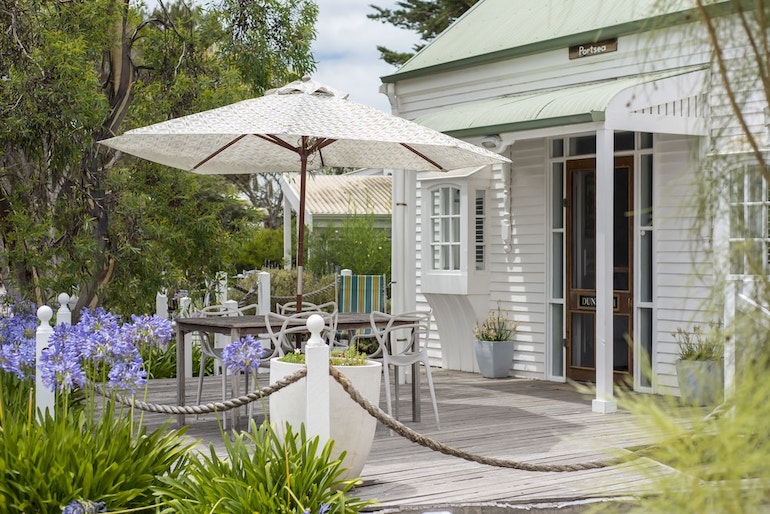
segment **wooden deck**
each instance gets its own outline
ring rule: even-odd
[[[611,454],[654,441],[629,413],[600,414],[591,412],[591,396],[579,393],[572,385],[520,379],[485,379],[477,374],[435,369],[433,373],[441,418],[441,431],[436,429],[429,397],[423,380],[422,420],[418,423],[409,422],[411,407],[406,388],[402,388],[400,412],[405,424],[425,436],[433,438],[452,447],[482,456],[532,463],[575,464],[604,460]],[[648,471],[661,474],[669,471],[655,463],[640,461],[607,468],[569,472],[535,472],[493,467],[438,453],[389,433],[388,429],[379,424],[371,453],[362,473],[363,484],[354,491],[358,496],[380,502],[372,511],[414,513],[432,511],[459,513],[498,512],[524,506],[551,506],[563,508],[557,512],[579,511],[584,503],[622,498],[641,492],[649,485]],[[188,416],[189,436],[222,449],[221,436],[213,414],[199,417]],[[150,386],[148,402],[173,404],[176,393],[174,380],[153,380]],[[207,377],[203,401],[218,400],[220,385],[218,377]],[[194,404],[197,379],[187,381],[187,405]],[[154,426],[169,417],[154,414],[145,414],[145,423]],[[255,403],[255,410],[261,419],[262,407]],[[267,385],[266,376],[260,385]]]

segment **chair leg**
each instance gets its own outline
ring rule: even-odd
[[[225,401],[227,398],[227,369],[221,364],[220,360],[221,370],[220,374],[221,376],[221,383],[222,401]],[[222,416],[222,420],[223,430],[227,430],[227,412],[225,411]]]
[[[394,402],[394,410],[395,414],[394,417],[399,420],[399,393],[400,371],[400,366],[394,366],[394,394],[393,398]]]
[[[383,362],[383,370],[385,386],[385,390],[387,406],[387,411],[390,416],[393,416],[391,402],[389,369],[390,365]]]
[[[197,390],[196,405],[200,405],[201,401],[203,384],[203,379],[205,371],[205,367],[206,357],[203,355],[201,355],[199,374],[198,386]],[[196,415],[196,419],[198,419],[200,415]]]
[[[432,401],[434,414],[436,423],[437,429],[440,430],[440,426],[439,417],[436,398],[435,393],[430,366],[427,362],[423,362],[426,372],[429,389]]]

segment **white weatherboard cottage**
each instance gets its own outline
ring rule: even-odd
[[[393,113],[501,153],[512,160],[512,164],[428,174],[394,174],[394,250],[403,252],[394,256],[394,309],[431,305],[440,335],[432,345],[433,362],[449,369],[474,370],[472,325],[498,304],[519,322],[511,375],[557,381],[570,379],[594,381],[598,387],[592,410],[609,413],[617,409],[611,385],[619,380],[630,381],[636,391],[677,394],[675,329],[729,320],[735,294],[725,292],[719,306],[707,303],[720,284],[750,282],[742,262],[719,260],[732,240],[744,240],[745,234],[732,232],[728,215],[700,227],[696,207],[699,167],[712,157],[729,156],[722,165],[740,170],[756,163],[726,96],[709,39],[693,0],[671,1],[645,0],[482,0],[394,74],[382,78],[381,90],[390,97]],[[742,63],[747,38],[727,38],[721,48],[725,61],[739,71],[750,67],[737,95],[750,129],[765,146],[767,102],[750,60]],[[727,209],[723,212],[755,212],[760,228],[752,235],[756,255],[768,262],[768,187],[760,179],[719,198],[727,208],[752,202],[752,209]],[[717,1],[709,8],[721,34],[729,33],[739,20],[728,8],[732,2]],[[652,379],[642,371],[646,354],[651,359]],[[727,358],[727,382],[735,371]]]

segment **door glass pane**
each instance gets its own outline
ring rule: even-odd
[[[641,373],[639,379],[640,385],[644,387],[651,387],[652,383],[651,378],[652,335],[652,309],[643,308],[638,311],[639,330],[640,364]]]
[[[653,223],[652,218],[653,195],[652,182],[652,155],[641,155],[640,185],[640,205],[638,210],[640,217],[640,226],[645,227],[652,226]]]
[[[559,304],[553,304],[551,311],[551,335],[552,361],[551,374],[555,377],[563,377],[563,306]]]
[[[571,216],[573,237],[572,238],[572,287],[580,289],[595,289],[595,259],[596,255],[595,228],[595,195],[594,170],[581,170],[573,172],[572,191],[573,206]]]
[[[629,328],[629,317],[616,315],[613,318],[613,338],[614,344],[613,349],[614,371],[624,372],[628,372],[630,363],[629,354],[629,342],[627,339]]]
[[[557,163],[553,163],[552,170],[552,179],[553,183],[552,196],[552,228],[558,229],[563,228],[563,182],[564,178],[563,169],[563,163],[559,162]]]
[[[590,155],[596,153],[596,139],[595,135],[589,135],[587,136],[575,137],[569,139],[569,156]]]
[[[595,364],[594,346],[595,340],[595,326],[593,313],[573,313],[571,317],[571,336],[572,340],[570,360],[571,366],[593,368]]]
[[[652,265],[653,259],[652,246],[653,232],[647,231],[642,233],[640,240],[640,264],[639,268],[640,300],[643,302],[652,302]]]
[[[631,212],[629,208],[628,183],[629,174],[627,168],[615,168],[615,179],[614,205],[613,209],[614,215],[613,224],[614,228],[613,247],[614,270],[613,287],[616,290],[629,291],[629,265],[630,261],[629,242],[629,219]]]
[[[552,272],[552,298],[559,299],[563,298],[564,279],[563,274],[564,267],[563,264],[563,234],[559,232],[552,234],[552,240],[553,256],[552,261],[553,265]]]
[[[564,139],[556,139],[552,141],[551,153],[551,157],[562,157],[564,154]]]
[[[614,147],[615,151],[633,150],[635,145],[634,144],[634,132],[614,132]]]

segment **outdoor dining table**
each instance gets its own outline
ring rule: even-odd
[[[177,341],[176,348],[177,370],[177,403],[180,407],[185,405],[185,346],[184,342],[186,334],[199,331],[229,335],[233,342],[248,334],[257,335],[267,333],[266,315],[246,315],[244,316],[219,316],[178,318],[175,320]],[[371,328],[371,313],[338,313],[337,327],[340,331]],[[419,369],[418,365],[412,365],[412,421],[420,422],[420,396]],[[416,318],[405,316],[397,317],[392,326],[406,325],[414,322]],[[385,326],[388,322],[390,317],[375,314],[374,321],[377,326]],[[185,415],[180,413],[177,417],[177,423],[181,428],[185,423]],[[283,318],[278,319],[277,314],[273,324],[280,325]]]

